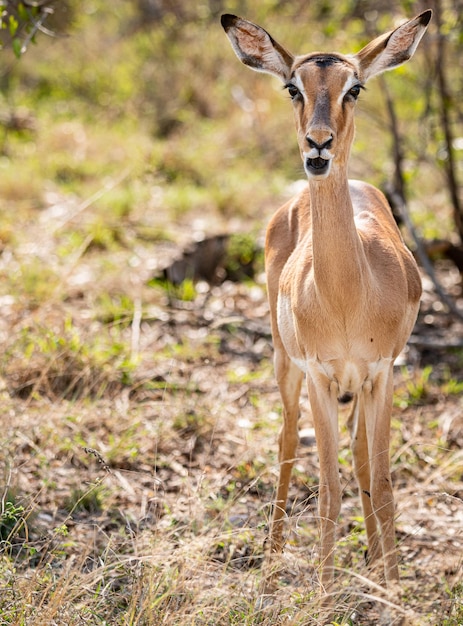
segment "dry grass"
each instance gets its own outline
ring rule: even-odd
[[[92,395],[92,376],[75,361],[76,393],[70,397],[66,386],[56,387],[55,369],[60,355],[44,350],[40,368],[31,356],[30,377],[40,370],[41,382],[18,394],[16,384],[26,365],[11,360],[4,372],[0,442],[4,483],[2,514],[10,525],[2,530],[0,610],[4,624],[301,624],[319,624],[316,513],[317,456],[315,450],[301,450],[292,487],[287,549],[281,565],[280,584],[272,606],[260,608],[256,605],[266,531],[277,468],[276,459],[279,401],[270,366],[265,294],[255,286],[227,284],[185,308],[179,304],[163,304],[164,315],[141,323],[139,358],[129,381],[110,369],[118,385]],[[398,533],[403,583],[403,602],[412,624],[457,624],[461,613],[459,599],[463,508],[459,483],[463,472],[461,401],[459,395],[443,394],[440,386],[429,377],[399,371],[393,435],[393,470],[398,508]],[[365,539],[349,454],[339,453],[344,492],[337,558],[336,606],[339,623],[375,624],[379,621],[380,594],[363,562]],[[80,328],[80,345],[92,344],[92,334]],[[208,309],[216,311],[214,319],[205,324]],[[303,398],[304,426],[310,423]],[[349,443],[343,430],[343,447]]]
[[[5,344],[1,374],[0,456],[3,481],[0,534],[0,616],[4,624],[218,625],[239,624],[321,624],[318,597],[316,492],[318,480],[317,450],[301,448],[293,479],[288,522],[288,544],[282,561],[279,588],[270,607],[256,604],[270,510],[277,473],[276,443],[281,407],[272,372],[268,313],[262,281],[211,287],[203,283],[188,292],[188,300],[177,299],[184,292],[150,286],[149,275],[140,264],[130,265],[131,247],[90,250],[81,246],[71,259],[53,260],[55,281],[36,282],[7,298],[1,327]],[[393,420],[393,472],[398,508],[398,535],[403,585],[403,608],[411,623],[448,626],[459,623],[463,612],[460,602],[462,505],[460,483],[463,471],[461,401],[461,354],[457,351],[426,355],[413,346],[396,374],[396,398]],[[344,494],[336,561],[338,572],[334,592],[338,623],[376,625],[384,600],[364,564],[365,537],[348,448],[348,437],[343,425],[340,464]],[[460,332],[434,305],[432,294],[427,290],[417,337],[425,343],[428,334]],[[12,266],[33,265],[30,246],[24,245],[11,259]],[[43,223],[26,236],[51,247],[62,242],[46,239]],[[157,242],[136,243],[138,257],[148,259]],[[311,426],[305,395],[302,399],[302,426]],[[120,266],[127,277],[123,289],[120,283]]]

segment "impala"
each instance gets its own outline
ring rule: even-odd
[[[368,544],[368,562],[382,558],[386,585],[392,587],[400,580],[395,545],[394,505],[389,456],[394,361],[405,346],[416,320],[421,292],[420,274],[413,257],[405,245],[383,193],[365,182],[348,180],[347,167],[354,131],[355,102],[369,78],[401,65],[412,56],[432,17],[430,9],[374,40],[354,55],[316,52],[295,57],[261,27],[229,13],[222,16],[222,24],[238,58],[250,68],[277,76],[284,84],[292,100],[299,148],[308,182],[304,190],[275,213],[267,229],[265,252],[268,294],[274,350],[274,367],[283,405],[283,423],[279,437],[279,478],[270,534],[270,551],[274,554],[283,550],[283,529],[290,477],[298,443],[299,394],[305,374],[320,463],[319,497],[321,585],[325,590],[333,583],[335,531],[341,504],[341,488],[338,464],[338,402],[351,402],[349,421],[354,468],[362,501]]]

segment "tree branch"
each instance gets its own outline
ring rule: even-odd
[[[454,148],[454,140],[449,112],[451,107],[452,99],[447,83],[445,71],[445,37],[442,33],[442,21],[441,0],[434,0],[434,17],[437,27],[437,44],[436,75],[438,83],[439,110],[440,120],[444,136],[446,155],[444,165],[448,183],[448,187],[453,208],[453,213],[455,225],[461,242],[463,243],[463,212],[459,194],[459,187],[456,170],[456,164]]]
[[[416,247],[416,253],[421,264],[431,280],[437,294],[441,300],[455,317],[463,322],[463,311],[459,310],[451,297],[447,293],[438,280],[433,266],[427,254],[423,243],[416,230],[410,217],[406,202],[405,194],[406,190],[405,179],[403,173],[403,156],[401,146],[402,145],[394,103],[391,97],[384,77],[380,77],[382,84],[383,93],[385,94],[391,134],[393,141],[392,149],[394,158],[394,180],[392,184],[392,189],[388,189],[388,194],[395,209],[399,212],[400,216],[408,231]]]

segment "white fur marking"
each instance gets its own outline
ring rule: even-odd
[[[294,77],[294,81],[301,94],[303,95],[306,100],[307,98],[307,94],[302,80],[300,76],[296,73]]]
[[[354,85],[358,83],[357,79],[354,75],[350,75],[347,79],[339,96],[337,101],[339,105],[342,105],[343,100],[345,96],[348,92]]]

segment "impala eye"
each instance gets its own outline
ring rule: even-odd
[[[360,94],[360,90],[365,88],[360,84],[357,84],[352,86],[346,94],[345,98],[347,99],[351,99],[356,100]]]
[[[294,84],[290,83],[289,83],[285,86],[290,96],[293,100],[300,95],[300,91],[299,90]]]

